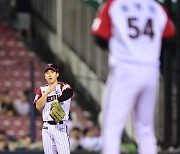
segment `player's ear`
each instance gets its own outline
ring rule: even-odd
[[[57,72],[56,76],[57,74],[57,79],[59,77],[59,73]]]

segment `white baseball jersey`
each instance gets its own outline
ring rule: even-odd
[[[65,112],[65,116],[62,121],[63,121],[63,124],[60,124],[52,125],[46,122],[49,121],[53,121],[53,120],[50,115],[50,113],[51,103],[55,100],[62,95],[63,91],[70,88],[71,90],[71,86],[68,84],[61,82],[59,82],[55,89],[50,93],[48,94],[47,99],[42,112],[43,120],[44,121],[42,131],[43,146],[45,154],[70,154],[69,141],[68,130],[67,126],[67,122],[69,118],[69,112],[70,108],[71,98],[67,100],[62,102],[63,104],[61,105],[63,109]],[[38,99],[42,97],[42,96],[48,88],[48,84],[45,85],[40,87],[39,87],[36,94],[34,101],[34,103],[36,103]]]
[[[66,89],[70,88],[72,87],[68,84],[61,82],[59,82],[55,89],[50,93],[49,93],[47,98],[47,102],[46,102],[42,112],[43,117],[43,121],[51,121],[53,120],[49,114],[50,113],[51,103],[63,94],[61,93]],[[69,119],[69,112],[71,99],[67,99],[69,100],[64,101],[62,105],[61,105],[66,114],[64,118],[62,119],[66,121]],[[38,89],[35,97],[34,103],[36,103],[39,98],[43,95],[48,88],[49,87],[47,83],[46,85],[43,86]]]
[[[104,38],[109,41],[109,50],[110,48],[109,62],[110,66],[119,65],[119,62],[139,63],[141,65],[146,65],[159,66],[159,58],[160,54],[161,44],[162,37],[166,37],[170,35],[174,34],[174,29],[170,28],[173,26],[171,21],[168,19],[164,9],[157,3],[153,0],[109,0],[106,4],[102,6],[99,12],[98,16],[94,21],[92,28],[93,34]]]
[[[102,154],[119,154],[121,141],[124,128],[127,117],[130,112],[133,111],[133,121],[138,147],[138,154],[157,154],[157,148],[154,130],[154,113],[156,102],[156,96],[158,91],[159,71],[159,61],[162,37],[169,37],[175,35],[175,30],[173,24],[166,14],[164,10],[158,3],[153,0],[108,0],[100,9],[97,17],[92,26],[92,33],[103,40],[107,40],[109,43],[109,64],[112,69],[109,73],[102,104],[103,117],[102,134],[102,141],[103,145],[102,150]]]

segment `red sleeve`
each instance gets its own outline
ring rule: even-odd
[[[35,96],[34,100],[34,104],[36,107],[36,101],[37,103],[38,99],[42,97],[41,89],[39,87],[38,89]]]
[[[111,36],[111,20],[109,16],[109,9],[113,1],[114,0],[109,0],[101,6],[98,12],[98,14],[96,18],[95,18],[93,23],[92,26],[92,33],[93,35],[101,37],[106,40],[110,40],[109,39]]]
[[[165,7],[163,7],[165,12],[166,12],[166,13],[168,17],[165,29],[164,30],[163,37],[162,35],[163,39],[171,37],[173,37],[176,33],[175,27],[172,20],[171,20],[169,16],[168,11]]]

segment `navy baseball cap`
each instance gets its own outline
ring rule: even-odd
[[[45,73],[47,70],[52,70],[56,72],[58,72],[58,67],[54,64],[47,64],[44,70]]]

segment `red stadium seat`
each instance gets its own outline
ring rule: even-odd
[[[20,139],[25,135],[31,133],[29,132],[30,130],[30,120],[28,116],[23,117],[17,116],[10,117],[4,116],[0,116],[1,123],[0,128],[1,129],[6,131],[7,135],[12,135],[16,137],[14,138]],[[35,128],[36,134],[36,140],[39,141],[41,140],[41,135],[42,121],[41,117],[37,117],[35,123],[36,121],[35,127],[36,125],[36,130]]]
[[[33,61],[35,65],[35,70],[34,74],[35,76],[34,81],[36,81],[35,84],[35,88],[38,89],[36,88],[44,83],[45,83],[44,77],[42,73],[44,69],[41,61],[38,57],[38,56],[28,49],[26,45],[22,42],[21,38],[9,27],[6,25],[2,23],[0,23],[0,72],[3,72],[0,77],[0,86],[3,91],[10,91],[14,99],[19,98],[19,97],[22,92],[23,91],[31,88],[31,82],[30,77],[31,73],[29,62]],[[24,135],[29,133],[29,129],[30,123],[29,117],[8,117],[0,116],[1,126],[0,124],[0,129],[6,130],[8,135],[13,135],[18,139],[19,139]],[[36,119],[36,138],[38,141],[41,140],[42,117]]]

